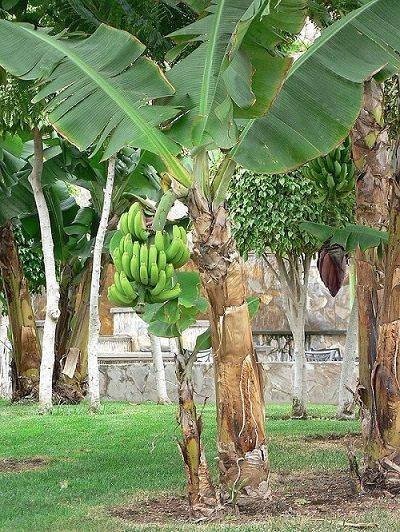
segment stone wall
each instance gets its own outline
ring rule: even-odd
[[[106,400],[122,400],[140,403],[146,401],[156,401],[156,388],[153,364],[149,362],[130,363],[101,364],[100,373],[101,397]],[[311,403],[336,404],[338,400],[338,389],[341,367],[341,363],[335,362],[327,362],[323,363],[307,363],[307,400]],[[275,362],[263,364],[265,383],[265,401],[281,403],[290,402],[292,386],[293,370],[293,363]],[[196,397],[196,401],[203,402],[207,399],[211,402],[215,401],[213,370],[212,364],[198,364],[194,366],[193,375]],[[174,364],[170,362],[165,363],[168,392],[171,399],[177,400],[177,389]],[[355,388],[357,368],[355,368],[352,388]]]

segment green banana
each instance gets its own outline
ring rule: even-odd
[[[178,282],[173,288],[166,290],[161,291],[158,295],[152,295],[151,299],[155,302],[162,302],[174,299],[178,297],[181,292],[181,288]]]
[[[121,254],[119,248],[115,248],[113,253],[112,256],[113,262],[118,272],[121,272],[122,270]]]
[[[339,177],[341,173],[342,169],[340,164],[336,159],[334,162],[334,173],[335,177]]]
[[[135,236],[135,234],[134,223],[136,214],[141,210],[141,204],[138,202],[134,202],[131,206],[128,213],[128,228],[130,233]]]
[[[132,299],[130,300],[134,300],[137,296],[137,294],[133,288],[126,275],[122,275],[120,278],[121,285],[124,293],[126,297]]]
[[[325,156],[324,161],[326,164],[327,170],[330,172],[334,172],[334,162],[330,153]]]
[[[131,299],[126,297],[126,296],[119,291],[115,285],[115,283],[108,288],[108,298],[111,302],[117,304],[115,305],[121,306],[130,305],[131,303]]]
[[[330,192],[331,191],[335,189],[335,183],[334,179],[330,173],[327,177],[327,186]]]
[[[165,287],[167,281],[166,272],[163,270],[159,272],[158,283],[150,290],[150,294],[155,296],[161,293]]]
[[[158,259],[157,263],[159,271],[164,270],[166,266],[167,262],[165,251],[161,250],[158,254]]]
[[[158,282],[159,278],[159,274],[158,267],[156,263],[152,263],[150,267],[150,273],[149,284],[152,286],[156,286]]]
[[[165,268],[166,276],[167,280],[172,278],[174,273],[174,268],[173,264],[169,263],[168,263]]]
[[[148,263],[149,269],[153,263],[156,264],[157,262],[157,254],[158,254],[156,246],[152,244],[149,248],[148,259]]]
[[[187,245],[187,233],[185,229],[181,226],[179,228],[181,235],[181,239],[184,244]]]
[[[147,264],[144,264],[142,261],[140,264],[140,280],[142,284],[147,285],[148,285],[149,280],[148,277],[148,273]]]
[[[185,247],[182,242],[181,248],[177,254],[171,259],[171,263],[172,263],[175,269],[177,269],[177,264],[180,263],[181,259],[183,256],[185,252]]]
[[[166,250],[169,246],[171,242],[171,240],[169,234],[165,231],[163,235],[164,239],[164,250]]]
[[[154,241],[157,251],[159,251],[159,252],[164,250],[164,239],[163,232],[161,231],[156,231]]]
[[[173,238],[181,239],[181,235],[180,231],[179,226],[175,225],[174,224],[172,228],[173,230]]]
[[[124,245],[125,239],[126,238],[122,237],[119,243],[119,250],[122,258],[122,254],[124,253]]]
[[[138,283],[140,283],[141,282],[140,277],[140,259],[138,254],[133,253],[132,258],[130,262],[130,270],[132,278]]]
[[[140,240],[145,241],[147,240],[149,235],[146,229],[145,230],[144,218],[142,210],[141,209],[136,213],[134,221],[134,230],[136,237]]]
[[[147,269],[148,263],[148,245],[143,243],[140,247],[140,263],[145,265]]]
[[[126,250],[122,256],[122,261],[121,259],[122,265],[122,269],[125,274],[128,278],[128,279],[132,279],[132,276],[130,268],[131,256]]]
[[[190,252],[188,248],[186,247],[184,250],[182,255],[181,256],[179,261],[175,264],[174,265],[176,269],[180,268],[181,267],[188,262],[188,261],[190,257]]]
[[[344,182],[347,176],[347,164],[345,163],[343,163],[341,167],[341,172],[339,178],[340,181],[343,182]]]
[[[128,215],[127,213],[123,213],[120,219],[119,227],[121,231],[124,235],[127,235],[129,233],[128,222]]]
[[[182,242],[180,239],[174,238],[169,246],[166,251],[166,255],[167,261],[172,261],[172,260],[181,250]]]
[[[125,236],[124,241],[124,252],[126,252],[130,255],[132,255],[133,247],[132,237],[131,234],[129,234]]]
[[[114,275],[114,283],[116,287],[119,292],[123,293],[122,285],[121,284],[120,280],[120,276],[122,272],[121,273],[115,272]]]

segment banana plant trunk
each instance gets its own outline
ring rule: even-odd
[[[9,321],[12,334],[13,359],[15,382],[13,382],[13,399],[17,400],[28,397],[38,399],[39,376],[41,357],[41,351],[29,289],[28,283],[24,275],[18,255],[17,246],[15,241],[11,221],[0,228],[0,268],[8,310]]]
[[[203,282],[210,304],[210,319],[215,377],[218,437],[218,463],[222,496],[225,500],[240,501],[249,497],[265,498],[269,497],[269,467],[266,443],[262,369],[258,361],[253,345],[251,323],[246,300],[246,287],[244,266],[231,235],[229,221],[224,206],[213,207],[196,185],[191,189],[189,201],[189,212],[194,224],[193,238],[194,242],[194,259],[201,273]]]
[[[364,485],[369,485],[382,487],[396,493],[400,493],[400,382],[399,378],[400,366],[400,348],[399,344],[400,332],[400,188],[398,179],[392,183],[392,190],[390,210],[390,236],[385,268],[384,292],[379,320],[376,359],[371,374],[372,399],[371,416],[371,427],[372,433],[368,441],[367,454],[367,467],[364,477]]]
[[[179,447],[183,460],[187,479],[189,508],[191,516],[196,519],[209,518],[219,510],[219,503],[201,441],[202,425],[202,418],[198,416],[194,399],[194,389],[192,377],[192,369],[194,361],[182,347],[179,337],[176,341],[175,368],[178,385],[178,392],[179,408],[177,414],[177,420],[182,432],[182,440],[178,442]]]
[[[384,278],[384,268],[375,250],[362,251],[358,248],[356,256],[357,296],[359,316],[359,376],[358,393],[361,409],[361,416],[364,451],[364,460],[367,466],[363,479],[369,485],[376,484],[371,471],[379,470],[379,459],[375,450],[381,447],[378,418],[382,415],[377,409],[374,385],[374,369],[378,356],[378,337],[379,333],[378,322],[381,307]],[[357,168],[356,205],[356,223],[380,229],[386,229],[388,224],[388,211],[389,181],[391,173],[390,150],[388,134],[383,121],[383,88],[373,80],[365,84],[363,108],[352,132],[353,144],[353,158]],[[382,343],[379,348],[382,352]]]

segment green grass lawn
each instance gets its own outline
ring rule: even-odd
[[[29,471],[0,473],[0,530],[139,530],[133,521],[125,521],[109,515],[108,508],[151,495],[184,494],[185,482],[181,460],[175,443],[179,433],[175,420],[175,407],[150,404],[104,403],[102,414],[88,415],[86,405],[71,407],[57,407],[52,415],[38,416],[34,406],[18,405],[12,407],[0,401],[0,458],[46,457],[49,461],[44,467]],[[321,417],[307,420],[283,419],[289,409],[289,405],[270,405],[267,409],[270,458],[271,468],[275,474],[299,472],[300,478],[302,473],[342,469],[348,464],[343,446],[313,447],[308,438],[313,435],[358,433],[359,421],[339,421],[334,419],[335,408],[328,406],[315,406],[310,408],[310,414]],[[239,530],[334,530],[331,525],[292,518],[288,521],[280,517],[271,519],[267,527],[243,525]],[[204,409],[204,440],[209,460],[214,468],[215,444],[215,408],[207,405]],[[393,516],[380,513],[379,524],[387,523],[393,531]],[[222,525],[209,526],[213,529],[221,529]],[[224,525],[224,530],[238,528]],[[170,530],[184,529],[171,525]],[[156,530],[153,526],[147,526],[147,530]],[[192,531],[193,525],[189,524],[187,529]]]

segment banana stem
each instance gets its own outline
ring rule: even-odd
[[[172,190],[168,190],[162,197],[157,208],[156,212],[154,217],[152,226],[154,231],[158,231],[162,230],[165,226],[167,219],[168,214],[170,210],[174,204],[177,198],[176,194]]]

